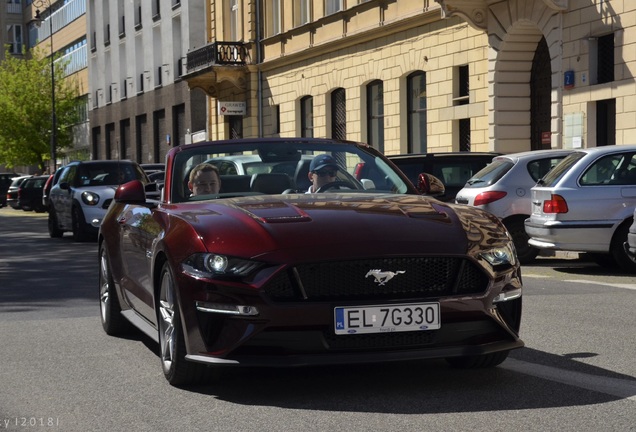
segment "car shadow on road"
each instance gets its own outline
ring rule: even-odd
[[[210,380],[178,389],[245,406],[270,406],[289,409],[346,412],[402,414],[426,414],[501,411],[507,411],[580,406],[594,406],[626,398],[588,389],[584,386],[587,376],[592,380],[604,379],[633,383],[634,392],[627,397],[636,396],[636,378],[586,363],[584,361],[602,354],[591,352],[576,352],[559,355],[526,347],[511,352],[509,359],[498,367],[482,369],[456,369],[441,359],[367,364],[326,366],[283,367],[279,368],[223,366],[213,367]],[[584,382],[582,386],[570,385],[532,375],[534,366],[548,368],[558,374],[575,374]],[[138,341],[159,358],[159,346],[147,336],[137,331],[133,331],[123,339]],[[514,366],[508,368],[507,361]]]
[[[284,368],[217,368],[215,377],[208,383],[191,387],[187,390],[238,404],[272,406],[287,409],[404,414],[426,414],[513,410],[593,405],[619,400],[619,397],[567,385],[506,369],[504,363],[501,367],[471,370],[454,369],[441,359],[391,363],[320,367]],[[525,348],[511,354],[513,359],[596,376],[633,380],[636,384],[636,379],[597,367],[583,364],[576,360],[592,353],[574,353],[570,356],[561,356]]]

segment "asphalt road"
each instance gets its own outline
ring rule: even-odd
[[[111,431],[447,431],[636,431],[636,276],[611,273],[583,260],[549,258],[523,269],[525,289],[522,336],[526,344],[499,367],[490,370],[460,371],[449,368],[443,361],[435,361],[324,368],[272,369],[223,369],[215,381],[185,390],[168,386],[162,375],[155,345],[139,333],[126,338],[107,337],[100,327],[97,294],[97,252],[95,243],[74,243],[69,235],[61,239],[48,238],[45,215],[4,208],[0,210],[0,430]]]

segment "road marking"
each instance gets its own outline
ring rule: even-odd
[[[594,281],[586,280],[565,280],[562,282],[569,282],[582,283],[593,284],[612,287],[632,290],[636,290],[636,285],[634,284],[627,284],[611,283]]]
[[[629,284],[611,283],[580,279],[576,279],[572,280],[564,280],[561,282],[592,284],[630,290],[636,290],[636,284]],[[522,276],[525,278],[548,279],[553,277],[547,275],[529,274],[523,274]]]
[[[610,395],[636,402],[636,380],[631,380],[591,375],[579,372],[565,370],[548,366],[536,364],[509,358],[499,367],[516,372],[541,378],[556,382]]]

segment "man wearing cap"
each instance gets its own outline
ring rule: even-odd
[[[321,154],[314,157],[310,164],[308,175],[309,179],[312,183],[307,192],[308,193],[316,193],[320,188],[326,184],[336,181],[337,172],[339,168],[335,160],[331,155],[325,154]]]

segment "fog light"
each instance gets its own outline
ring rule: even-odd
[[[196,301],[196,309],[202,312],[246,316],[255,316],[259,314],[259,310],[254,306],[242,305],[220,304]]]
[[[522,289],[516,289],[512,290],[503,292],[498,295],[493,299],[493,303],[497,303],[502,302],[513,300],[521,297],[522,293]]]

